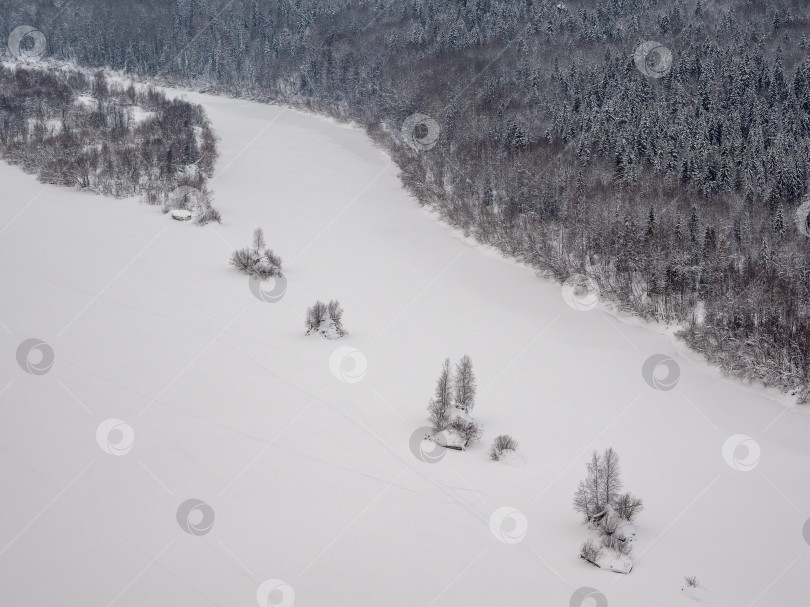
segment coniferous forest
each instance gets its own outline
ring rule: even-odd
[[[732,374],[797,392],[803,401],[810,393],[810,246],[805,200],[810,172],[810,8],[804,0],[593,0],[571,1],[549,0],[155,0],[120,3],[93,0],[32,3],[11,0],[0,14],[0,32],[28,23],[46,34],[48,57],[193,87],[303,107],[360,124],[397,161],[405,187],[458,228],[562,281],[581,274],[596,285],[602,297],[644,318],[678,322],[689,345]],[[672,51],[672,68],[653,77],[637,68],[633,51],[650,39]],[[416,112],[435,120],[437,140],[419,150],[402,142],[402,124]]]

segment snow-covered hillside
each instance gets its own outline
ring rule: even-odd
[[[567,605],[583,585],[600,591],[611,606],[750,605],[791,605],[806,602],[810,531],[802,532],[810,513],[810,410],[794,408],[782,396],[722,379],[662,332],[600,310],[578,311],[566,304],[558,286],[459,237],[418,206],[401,188],[394,165],[358,130],[282,108],[189,93],[189,99],[203,104],[221,139],[217,174],[211,185],[224,223],[203,228],[171,220],[153,207],[38,184],[19,170],[0,164],[0,352],[0,475],[3,503],[0,531],[0,603],[7,605],[256,605],[315,606]],[[577,556],[587,532],[570,503],[591,451],[611,446],[620,454],[626,487],[646,500],[637,522],[634,567],[628,576],[596,569]],[[425,409],[443,359],[471,355],[480,386],[476,417],[485,427],[484,440],[466,452],[447,451],[437,463],[422,462],[411,452],[410,437],[425,421]],[[269,247],[283,257],[287,291],[278,303],[261,302],[227,261],[233,250],[247,245],[255,227],[263,227]],[[306,307],[339,298],[349,335],[337,342],[303,334]],[[657,353],[675,359],[680,379],[670,391],[651,388],[641,375],[644,362]],[[54,352],[53,367],[42,374],[32,353],[27,374],[16,361],[18,346],[30,337],[43,340]],[[488,461],[486,448],[495,436],[506,432],[520,441],[523,466]],[[685,574],[699,577],[703,589],[683,591]]]

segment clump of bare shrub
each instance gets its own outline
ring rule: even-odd
[[[519,445],[515,439],[509,435],[499,435],[494,440],[490,448],[489,453],[490,459],[494,461],[500,461],[500,460],[506,452],[516,452]]]
[[[319,332],[325,337],[332,339],[342,337],[347,334],[342,322],[343,309],[337,300],[332,300],[327,304],[317,300],[315,304],[307,309],[305,321],[306,333],[308,335],[315,332]]]
[[[582,544],[580,552],[580,557],[592,564],[596,565],[600,551],[600,547],[594,543],[590,538]]]
[[[282,259],[266,246],[262,228],[256,228],[253,235],[253,241],[251,246],[233,252],[230,262],[237,270],[259,280],[266,280],[270,278],[282,276]]]

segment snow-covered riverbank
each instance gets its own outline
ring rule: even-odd
[[[221,140],[217,173],[211,185],[224,224],[200,228],[170,219],[152,207],[43,185],[3,163],[0,214],[0,341],[5,361],[0,370],[0,476],[6,497],[0,529],[0,590],[9,605],[47,604],[92,605],[252,605],[264,580],[283,580],[295,593],[295,605],[564,605],[581,586],[595,587],[615,606],[691,604],[682,576],[695,574],[705,586],[704,603],[715,605],[788,605],[804,599],[810,552],[801,528],[809,516],[810,410],[790,410],[774,394],[722,379],[665,335],[602,311],[578,312],[564,303],[559,287],[458,237],[406,196],[388,159],[358,130],[278,107],[190,93],[188,99],[203,104]],[[570,504],[590,451],[611,445],[620,453],[626,486],[646,501],[638,522],[633,572],[624,576],[598,570],[577,557],[586,533]],[[471,355],[480,386],[476,417],[486,428],[483,442],[465,453],[449,452],[435,465],[417,460],[409,448],[410,435],[421,425],[442,359]],[[278,303],[261,303],[227,262],[232,250],[246,246],[255,227],[263,227],[269,246],[283,257],[288,290]],[[336,343],[304,335],[304,312],[316,300],[340,299],[349,335]],[[44,375],[25,374],[14,361],[18,345],[37,337],[54,349],[54,366]],[[670,355],[681,368],[673,390],[654,390],[642,378],[642,365],[653,354]],[[177,525],[178,507],[192,497],[210,504],[214,525],[196,536]],[[488,442],[505,432],[520,441],[524,467],[489,462]],[[736,470],[724,444],[734,435],[749,435],[761,450],[751,471]],[[368,370],[341,382],[329,369],[340,346],[356,347]],[[518,511],[504,526],[527,520],[525,538],[510,544],[491,531],[490,516],[506,505]],[[112,427],[110,442],[97,439],[98,426],[111,417],[127,424]],[[133,430],[131,445],[119,456],[104,452],[127,440]],[[737,468],[751,467],[741,446]],[[281,587],[269,604],[292,596]]]

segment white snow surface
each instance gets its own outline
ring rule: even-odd
[[[580,313],[565,305],[558,285],[457,235],[423,209],[400,187],[395,166],[358,129],[278,107],[188,92],[187,97],[204,105],[221,139],[217,176],[211,185],[224,224],[198,228],[169,220],[156,208],[40,184],[18,169],[0,163],[0,349],[0,480],[4,504],[0,525],[0,594],[4,605],[138,606],[251,605],[270,587],[299,606],[565,606],[581,586],[597,588],[614,607],[692,605],[682,576],[697,575],[707,590],[706,605],[793,605],[806,603],[810,550],[801,530],[810,513],[810,414],[779,394],[726,380],[658,328],[618,317],[602,308]],[[577,556],[587,531],[570,504],[591,450],[614,446],[621,458],[625,488],[644,498],[646,508],[637,519],[633,571],[627,576],[599,570]],[[423,463],[410,452],[409,436],[421,426],[443,359],[471,355],[480,388],[474,416],[486,429],[483,441],[464,452],[447,451],[438,463]],[[227,265],[232,250],[248,245],[255,227],[263,227],[270,247],[283,256],[288,289],[279,303],[264,303],[252,295],[248,279]],[[315,300],[339,299],[350,335],[337,342],[304,337],[304,312]],[[14,360],[18,344],[33,337],[46,341],[56,353],[53,368],[43,376],[24,373]],[[680,380],[672,391],[655,391],[641,379],[642,362],[660,352],[680,363]],[[723,443],[732,435],[749,435],[760,447],[759,461],[750,471],[735,470],[723,460]],[[209,504],[216,518],[201,536],[185,532],[177,522],[178,506],[191,497]],[[486,449],[501,432],[517,438],[524,466],[505,466],[489,461]],[[341,382],[329,371],[332,352],[342,346],[368,369]],[[526,535],[490,532],[489,517],[495,511],[528,521]]]

